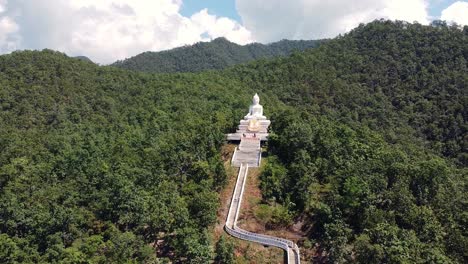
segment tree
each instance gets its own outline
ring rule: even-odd
[[[215,263],[224,264],[230,264],[234,263],[234,244],[230,241],[223,235],[222,235],[216,244],[215,253],[216,254]]]
[[[5,263],[14,263],[18,261],[18,258],[21,253],[21,252],[17,245],[16,244],[8,235],[4,234],[0,234],[0,262]]]

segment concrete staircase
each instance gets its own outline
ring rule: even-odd
[[[232,166],[240,168],[241,164],[245,164],[251,167],[259,167],[261,159],[261,153],[260,138],[250,137],[242,137],[239,146],[235,150],[232,160]]]

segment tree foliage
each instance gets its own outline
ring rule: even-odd
[[[175,262],[207,263],[218,257],[229,260],[230,248],[222,242],[214,252],[209,233],[216,220],[218,201],[217,191],[226,184],[226,174],[220,155],[225,133],[233,131],[245,112],[253,92],[260,92],[266,115],[272,119],[268,164],[261,177],[261,185],[266,201],[281,204],[259,210],[271,228],[290,224],[293,216],[299,216],[312,225],[307,234],[311,241],[317,241],[330,262],[389,263],[463,263],[468,261],[467,216],[467,85],[468,30],[437,23],[430,26],[387,21],[375,21],[304,52],[295,52],[289,57],[256,61],[221,71],[195,73],[150,74],[97,65],[49,50],[13,52],[0,58],[0,262],[11,263],[100,263],[113,262],[154,263],[165,258]]]

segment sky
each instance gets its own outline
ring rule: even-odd
[[[33,49],[40,50],[46,48],[60,51],[72,56],[84,55],[101,64],[107,64],[133,56],[145,51],[159,51],[203,41],[209,41],[218,37],[224,37],[231,41],[242,45],[253,42],[268,43],[284,39],[310,39],[331,38],[349,31],[361,23],[366,23],[380,18],[428,24],[435,19],[441,19],[461,25],[468,25],[468,1],[442,0],[269,0],[0,0],[0,54],[6,54],[16,50]]]

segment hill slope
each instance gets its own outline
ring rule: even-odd
[[[74,58],[82,60],[87,62],[91,62],[94,63],[92,60],[85,56],[75,56]]]
[[[310,241],[318,242],[321,246],[311,249],[310,254],[330,262],[388,263],[419,262],[463,263],[467,261],[468,239],[463,227],[466,223],[465,214],[458,210],[466,206],[467,198],[464,194],[468,177],[467,165],[468,107],[468,27],[459,29],[439,23],[429,26],[399,22],[377,21],[357,28],[345,36],[331,41],[315,49],[286,58],[267,62],[262,61],[236,67],[231,70],[232,76],[251,88],[278,99],[293,108],[273,113],[271,129],[275,132],[268,144],[271,156],[262,176],[262,190],[266,201],[274,205],[280,202],[290,211],[298,213],[305,225]],[[288,223],[288,216],[279,214],[264,225],[284,225]]]
[[[207,70],[223,69],[230,66],[251,61],[256,59],[290,55],[295,50],[300,51],[318,46],[323,41],[317,40],[284,40],[266,45],[257,43],[242,46],[228,41],[224,38],[218,38],[210,42],[202,42],[192,45],[159,52],[145,52],[136,56],[117,62],[111,65],[121,68],[138,71],[151,72],[197,72]]]
[[[127,71],[113,67],[102,67],[50,51],[37,52],[27,51],[0,56],[0,246],[0,262],[156,262],[155,258],[169,258],[175,262],[189,259],[194,263],[208,263],[214,258],[209,233],[215,221],[218,204],[217,192],[227,181],[219,151],[224,142],[223,134],[234,130],[238,119],[243,116],[254,92],[260,92],[266,115],[272,119],[272,135],[268,145],[269,156],[261,177],[264,200],[260,212],[266,228],[288,227],[296,219],[301,219],[307,237],[298,242],[307,261],[317,257],[329,262],[386,263],[463,263],[467,261],[466,204],[467,171],[466,166],[468,28],[461,30],[442,25],[430,26],[384,21],[376,21],[308,51],[269,61],[258,61],[217,72],[162,74],[151,74]]]

